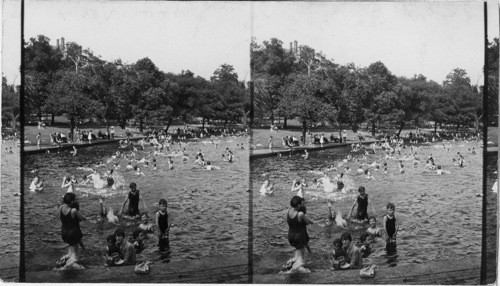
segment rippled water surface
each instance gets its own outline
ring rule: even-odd
[[[217,255],[237,255],[247,262],[248,220],[248,179],[249,169],[248,150],[236,150],[236,144],[247,142],[246,138],[222,138],[217,150],[214,145],[198,141],[182,144],[182,148],[186,147],[189,156],[188,163],[184,164],[180,156],[173,156],[174,170],[168,170],[165,156],[152,156],[153,147],[147,147],[145,151],[137,151],[137,161],[146,156],[148,160],[157,159],[158,171],[146,166],[142,168],[143,176],[136,175],[134,171],[125,171],[125,167],[130,160],[119,158],[112,161],[120,163],[122,169],[115,173],[123,186],[116,191],[77,187],[76,193],[79,200],[81,213],[90,220],[80,223],[84,235],[83,242],[87,248],[82,252],[82,263],[86,266],[103,265],[102,255],[106,248],[106,236],[114,231],[116,226],[107,222],[101,223],[98,219],[99,208],[98,194],[106,194],[106,206],[119,210],[129,190],[128,184],[135,181],[145,201],[151,224],[153,223],[159,199],[164,198],[168,200],[168,210],[171,222],[170,241],[171,248],[170,263],[180,260],[192,260]],[[61,204],[65,189],[61,189],[62,175],[75,174],[79,180],[82,175],[91,173],[77,168],[82,166],[95,165],[102,159],[111,168],[111,155],[118,150],[118,145],[113,145],[83,148],[79,149],[77,157],[71,156],[68,151],[58,154],[27,155],[24,170],[27,175],[24,183],[27,190],[34,175],[33,170],[38,170],[40,177],[46,179],[44,191],[39,193],[27,192],[25,209],[26,233],[26,271],[51,270],[56,260],[66,252],[67,246],[60,238],[60,222],[58,208]],[[146,249],[137,256],[138,260],[159,261],[156,233],[146,241]],[[202,167],[193,165],[195,155],[200,149],[206,159],[222,169],[209,171]],[[138,221],[124,219],[119,224],[126,227],[127,236],[137,227]],[[221,156],[228,146],[234,153],[234,163],[224,162]],[[103,174],[107,167],[98,167],[99,174]],[[175,146],[172,151],[180,148]],[[140,208],[142,213],[143,207],[141,203]]]
[[[18,277],[20,241],[20,178],[20,157],[19,150],[13,141],[7,141],[2,144],[1,165],[1,193],[2,195],[0,205],[1,205],[0,218],[0,258],[0,278],[9,281],[18,281]],[[5,149],[10,147],[14,150],[14,154],[5,152]]]
[[[415,168],[412,160],[403,162],[406,171],[402,175],[398,171],[398,161],[382,158],[383,151],[379,149],[376,154],[368,154],[366,162],[388,163],[388,174],[371,169],[375,180],[368,179],[363,175],[357,175],[355,171],[360,165],[351,160],[343,164],[351,167],[352,171],[346,175],[347,187],[357,190],[342,194],[334,195],[334,208],[340,210],[345,218],[352,207],[359,186],[365,186],[370,199],[374,206],[378,226],[381,228],[388,201],[396,205],[396,216],[400,229],[398,233],[397,255],[386,256],[385,243],[380,239],[373,246],[373,253],[363,261],[367,264],[388,265],[392,266],[424,263],[440,259],[462,259],[469,255],[481,255],[481,231],[482,199],[479,195],[482,191],[482,151],[476,143],[452,143],[448,154],[439,144],[424,146],[416,152],[420,162]],[[302,154],[251,160],[253,198],[254,228],[254,261],[256,274],[277,273],[286,260],[293,256],[293,249],[287,241],[288,227],[286,221],[286,213],[291,197],[296,194],[289,192],[294,179],[305,178],[310,185],[312,179],[322,177],[310,171],[324,170],[328,165],[337,164],[351,154],[350,149],[332,149],[311,153],[308,159],[304,160]],[[329,269],[333,238],[339,237],[346,229],[329,225],[327,220],[328,208],[326,201],[326,195],[323,190],[306,187],[307,214],[318,223],[308,226],[313,254],[307,254],[309,266],[313,269]],[[442,168],[452,174],[440,175],[425,168],[425,161],[431,154]],[[272,195],[264,196],[258,194],[267,172],[277,191]],[[357,239],[368,226],[348,220],[348,228]],[[466,164],[464,168],[453,165],[452,158],[456,157],[457,152],[464,154]],[[468,154],[468,148],[476,148],[478,154]],[[492,212],[491,220],[496,224],[496,213]],[[409,153],[409,149],[404,149],[399,157]],[[333,171],[328,174],[332,178],[338,173]],[[496,194],[490,194],[494,199],[496,208]]]

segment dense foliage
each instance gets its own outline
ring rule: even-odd
[[[108,62],[95,55],[88,49],[84,49],[76,43],[70,41],[64,49],[50,46],[50,39],[41,35],[25,44],[25,114],[29,116],[35,114],[41,120],[43,114],[64,115],[70,120],[72,130],[76,123],[91,120],[98,120],[107,124],[116,123],[123,127],[129,119],[133,119],[138,122],[141,133],[145,124],[160,124],[169,127],[175,118],[185,121],[195,118],[206,120],[219,120],[225,123],[239,122],[245,113],[246,96],[245,83],[238,81],[238,76],[231,65],[223,64],[214,73],[210,80],[195,75],[189,70],[176,74],[162,72],[149,58],[143,58],[132,64],[126,64],[119,60]]]
[[[399,130],[398,135],[405,126],[420,126],[425,122],[432,122],[436,125],[441,124],[454,124],[457,129],[463,126],[479,128],[479,123],[483,113],[481,87],[472,85],[469,77],[463,69],[456,68],[452,70],[442,84],[429,80],[424,75],[416,75],[412,78],[399,77],[395,75],[380,61],[371,64],[367,67],[358,67],[354,64],[340,65],[329,59],[323,54],[308,46],[299,46],[297,50],[290,50],[283,48],[283,43],[275,37],[268,41],[264,41],[261,45],[253,41],[251,45],[252,79],[255,86],[255,98],[254,102],[255,116],[269,118],[273,124],[276,116],[282,116],[286,118],[296,118],[303,124],[303,132],[312,125],[318,123],[329,122],[341,129],[348,127],[355,131],[365,123],[373,134],[381,125],[390,126]],[[489,72],[490,82],[489,102],[490,114],[498,114],[498,38],[490,46]]]

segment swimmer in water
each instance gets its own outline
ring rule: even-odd
[[[62,188],[66,188],[67,186],[67,193],[74,193],[75,187],[74,189],[74,184],[76,184],[78,183],[74,175],[63,176],[63,181],[61,187]]]
[[[36,176],[35,176],[29,188],[29,189],[31,192],[42,191],[44,190],[44,180],[40,180],[38,175]]]
[[[301,156],[305,159],[308,159],[309,155],[308,151],[307,150],[303,150],[305,151],[305,154]]]
[[[301,182],[301,180],[293,180],[291,191],[292,192],[297,192],[297,196],[304,198],[303,186]]]
[[[379,236],[383,235],[382,234],[381,228],[377,227],[376,224],[376,219],[375,217],[371,217],[369,221],[369,228],[365,231],[372,237]]]
[[[209,170],[220,170],[221,168],[217,166],[211,165],[211,163],[212,162],[208,161],[206,163],[206,169]]]
[[[274,185],[272,182],[271,184],[269,180],[265,180],[262,186],[261,185],[260,193],[264,195],[269,194],[273,194],[274,192],[274,188],[273,190]]]
[[[91,179],[86,175],[83,175],[82,178],[82,182],[81,180],[80,185],[89,185],[87,184],[91,183]]]
[[[451,174],[451,172],[450,171],[442,170],[440,165],[437,166],[436,174],[440,175],[445,174]]]
[[[143,175],[141,176],[145,176],[146,175],[142,172],[140,167],[137,167],[136,170],[135,175],[139,176]]]

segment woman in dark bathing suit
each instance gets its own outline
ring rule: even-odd
[[[294,246],[296,250],[295,253],[295,257],[291,259],[288,263],[293,268],[301,267],[304,263],[304,250],[307,246],[309,241],[309,237],[307,231],[306,225],[313,223],[306,215],[303,211],[303,205],[304,199],[298,196],[294,196],[290,202],[291,208],[287,212],[287,222],[289,226],[288,239],[290,245]]]
[[[62,257],[58,263],[61,266],[68,265],[77,261],[78,257],[78,246],[80,243],[83,236],[79,223],[83,220],[87,220],[78,212],[78,207],[74,208],[76,201],[76,197],[74,193],[65,193],[63,200],[64,204],[60,208],[60,217],[62,225],[61,230],[61,236],[63,241],[69,244],[68,253]]]

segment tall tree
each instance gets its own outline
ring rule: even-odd
[[[3,75],[2,78],[2,126],[10,125],[14,130],[19,121],[20,107],[20,102],[19,89],[14,87],[14,85],[7,84],[7,80]]]
[[[481,101],[481,97],[475,92],[475,88],[470,84],[470,79],[464,69],[455,68],[454,70],[447,75],[446,79],[443,83],[443,90],[446,102],[448,103],[444,110],[446,117],[448,123],[456,124],[457,132],[461,125],[471,125],[478,117],[478,105]]]
[[[377,98],[381,97],[384,92],[387,96],[387,92],[393,91],[397,81],[396,77],[392,74],[382,62],[378,61],[379,62],[372,63],[364,72],[361,83],[365,91],[363,94],[363,102],[365,117],[370,125],[372,126],[372,136],[375,136],[376,126],[383,119],[380,113],[380,111],[383,107],[380,102],[377,102]]]
[[[216,70],[210,80],[213,87],[217,95],[217,103],[218,105],[215,109],[216,118],[224,121],[224,127],[229,122],[235,122],[239,121],[243,113],[243,109],[245,100],[244,98],[245,94],[244,85],[238,81],[238,77],[231,65],[223,64]]]
[[[37,115],[41,121],[43,107],[49,95],[48,87],[53,80],[56,73],[63,65],[63,55],[60,50],[50,45],[50,38],[40,35],[35,38],[30,38],[29,42],[24,43],[24,52],[25,82],[24,89],[25,101],[25,106],[23,107],[27,116],[33,113],[37,114]]]
[[[305,143],[306,133],[307,129],[311,124],[323,121],[331,113],[335,112],[335,108],[324,101],[325,94],[321,87],[321,81],[315,77],[310,77],[306,74],[295,73],[291,76],[289,84],[285,85],[285,94],[279,105],[280,111],[288,117],[293,118],[297,117],[300,121],[302,125],[302,139]]]
[[[283,42],[273,37],[270,41],[264,41],[261,47],[253,41],[251,51],[251,60],[253,64],[252,79],[254,83],[255,89],[254,107],[257,113],[270,118],[272,124],[274,124],[274,120],[279,102],[282,97],[281,88],[284,84],[287,78],[292,71],[294,61],[294,57],[292,51],[286,51],[282,46]]]
[[[60,71],[56,80],[49,87],[50,93],[45,105],[46,110],[56,115],[60,115],[65,114],[70,121],[70,129],[72,134],[74,130],[75,125],[78,120],[90,119],[104,112],[102,105],[99,101],[94,99],[99,88],[96,88],[96,82],[90,77],[82,73],[77,74],[73,72]]]

